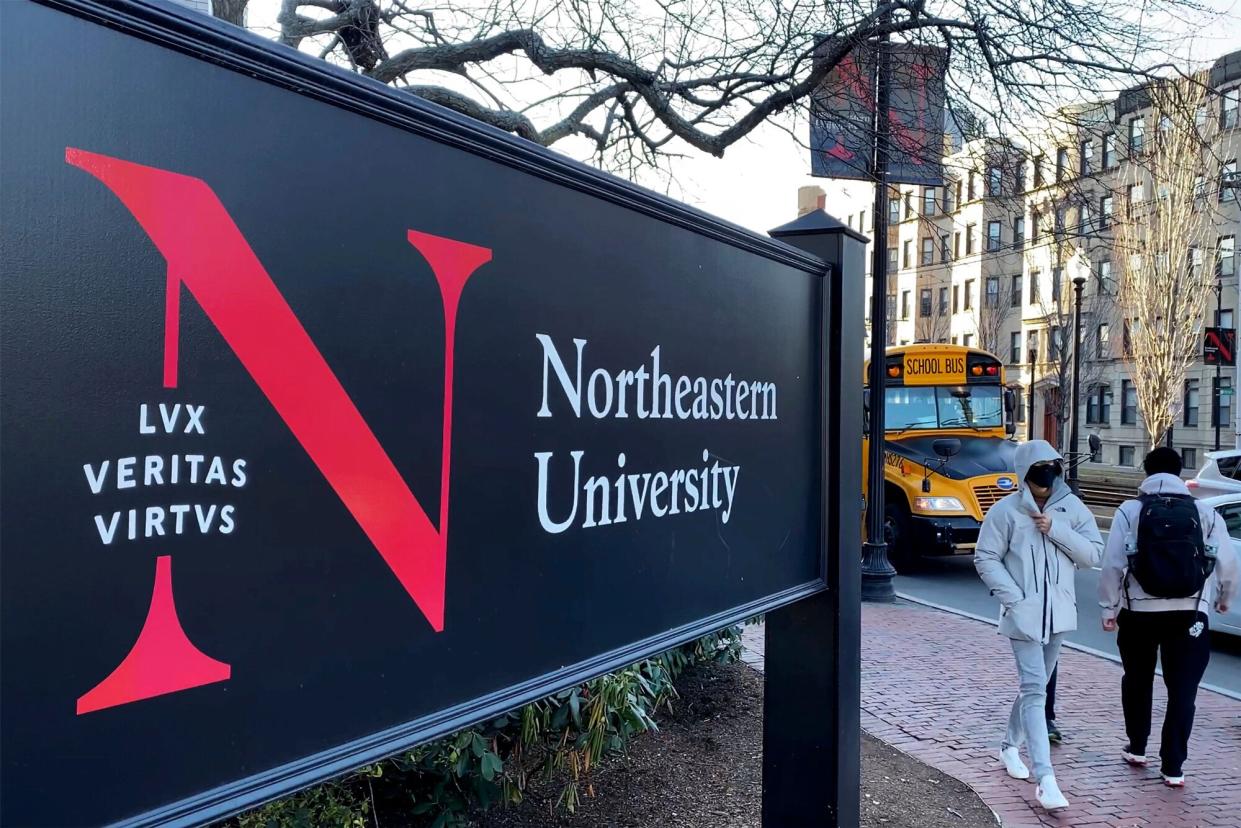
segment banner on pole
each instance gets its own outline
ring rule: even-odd
[[[890,182],[937,186],[943,183],[942,159],[944,142],[945,78],[948,52],[942,48],[909,44],[887,44],[890,51],[889,155],[888,178]],[[874,137],[875,88],[875,49],[868,44],[853,49],[828,75],[811,99],[810,136],[813,176],[833,178],[870,179]],[[829,39],[819,46],[820,57],[835,46],[837,40]]]

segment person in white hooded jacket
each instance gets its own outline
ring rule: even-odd
[[[1104,545],[1092,512],[1071,491],[1063,479],[1063,458],[1048,442],[1036,439],[1019,445],[1014,456],[1020,488],[991,507],[981,527],[975,552],[975,566],[980,576],[1001,605],[999,632],[1010,639],[1019,676],[1019,693],[1013,705],[999,756],[1010,776],[1026,780],[1031,774],[1018,753],[1023,742],[1027,745],[1037,784],[1036,797],[1045,810],[1056,811],[1069,807],[1054,778],[1044,709],[1048,679],[1056,666],[1064,634],[1077,629],[1075,570],[1100,565]]]
[[[1128,742],[1122,751],[1124,761],[1139,768],[1147,765],[1146,748],[1151,727],[1153,678],[1158,655],[1168,696],[1160,748],[1162,779],[1170,788],[1184,785],[1183,767],[1194,718],[1196,693],[1210,658],[1209,610],[1212,604],[1226,612],[1235,595],[1238,582],[1238,562],[1224,520],[1208,505],[1197,501],[1197,525],[1193,531],[1201,533],[1204,553],[1215,557],[1215,565],[1198,594],[1183,598],[1162,598],[1149,595],[1131,572],[1130,554],[1137,552],[1137,536],[1143,510],[1142,499],[1128,500],[1117,509],[1110,530],[1099,583],[1103,630],[1110,632],[1119,630],[1117,643],[1124,671],[1121,686],[1122,705]],[[1180,456],[1173,448],[1160,447],[1150,451],[1143,463],[1147,476],[1138,489],[1146,499],[1160,494],[1190,500],[1191,494],[1179,475],[1183,467]]]

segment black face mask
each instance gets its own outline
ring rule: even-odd
[[[1026,481],[1042,488],[1050,488],[1056,479],[1060,474],[1060,469],[1058,464],[1042,464],[1031,467],[1026,476]]]

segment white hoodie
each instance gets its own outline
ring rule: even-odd
[[[1074,571],[1099,565],[1104,544],[1092,514],[1061,478],[1057,478],[1046,503],[1040,510],[1024,479],[1032,465],[1063,458],[1047,441],[1035,440],[1020,444],[1016,449],[1015,464],[1020,484],[1019,490],[998,501],[988,512],[981,528],[975,552],[975,566],[981,578],[1002,605],[998,632],[1013,639],[1047,643],[1051,635],[1077,629],[1077,612]],[[1033,515],[1043,514],[1051,519],[1050,531],[1044,535],[1035,525]]]
[[[1135,579],[1128,577],[1128,561],[1125,548],[1128,535],[1135,534],[1142,507],[1139,499],[1125,501],[1116,511],[1106,544],[1099,586],[1099,596],[1103,619],[1114,619],[1121,608],[1144,612],[1197,610],[1208,614],[1212,604],[1218,603],[1217,596],[1222,596],[1224,604],[1230,604],[1235,596],[1238,584],[1238,562],[1225,522],[1210,505],[1197,502],[1205,543],[1216,546],[1217,560],[1215,569],[1197,600],[1193,597],[1174,599],[1154,598],[1145,593]],[[1177,475],[1159,473],[1147,477],[1138,488],[1144,494],[1164,493],[1190,495],[1188,488]]]

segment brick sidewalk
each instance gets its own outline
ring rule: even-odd
[[[1120,707],[1120,666],[1106,659],[1068,649],[1062,651],[1057,697],[1058,722],[1067,735],[1066,743],[1052,748],[1058,781],[1073,806],[1059,818],[1045,814],[1034,799],[1034,784],[1008,779],[995,756],[1016,690],[1016,675],[1010,648],[991,625],[908,603],[863,606],[862,726],[865,730],[909,754],[972,786],[1007,826],[1112,826],[1116,828],[1241,828],[1241,703],[1210,691],[1199,691],[1196,721],[1186,765],[1187,787],[1177,791],[1162,786],[1157,760],[1146,770],[1129,769],[1118,756],[1125,741]],[[762,625],[746,628],[744,661],[762,670]],[[1157,756],[1160,723],[1166,698],[1160,678],[1156,677],[1156,706],[1149,755]]]

